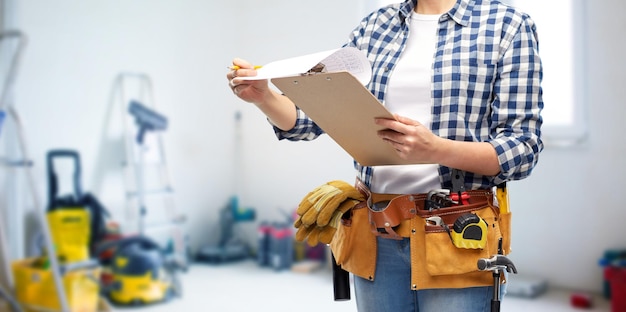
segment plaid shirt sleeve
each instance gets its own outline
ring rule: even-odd
[[[287,131],[282,130],[275,126],[273,127],[275,134],[279,140],[286,139],[292,141],[301,141],[299,140],[309,141],[314,139],[318,137],[325,132],[306,115],[302,110],[296,107],[297,115],[296,123],[294,127]]]
[[[491,123],[491,130],[493,139],[489,141],[494,147],[497,153],[501,169],[501,173],[493,179],[496,184],[509,180],[515,180],[527,177],[537,163],[539,153],[543,148],[540,129],[542,124],[542,118],[540,114],[543,107],[541,83],[542,75],[542,66],[538,54],[538,41],[534,22],[526,15],[518,30],[511,41],[510,46],[499,61],[498,68],[498,78],[495,82],[494,91],[496,98],[492,104]]]
[[[538,43],[535,24],[529,16],[497,1],[483,1],[459,0],[454,8],[441,21],[440,40],[434,62],[433,95],[434,103],[432,131],[442,137],[454,140],[490,143],[496,151],[500,166],[500,173],[496,176],[485,176],[467,172],[465,176],[467,189],[487,188],[511,180],[518,180],[527,177],[537,163],[539,153],[543,148],[540,129],[542,124],[541,112],[543,108],[542,91],[540,84],[542,77],[542,66],[538,51]],[[450,187],[450,168],[441,166],[440,171],[443,187]]]

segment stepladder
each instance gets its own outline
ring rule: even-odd
[[[26,44],[26,37],[20,30],[11,30],[0,33],[0,46],[4,55],[6,42],[11,42],[14,47],[8,60],[6,75],[2,76],[3,82],[0,97],[0,141],[6,141],[2,138],[9,136],[14,139],[18,157],[0,157],[0,164],[5,168],[25,173],[26,178],[32,197],[32,204],[36,210],[37,224],[42,232],[46,249],[50,252],[54,251],[51,233],[45,215],[45,207],[39,197],[32,168],[33,164],[29,153],[23,124],[19,114],[13,102],[12,93],[20,59]],[[20,296],[16,296],[16,285],[13,277],[11,263],[14,259],[9,254],[9,240],[6,232],[7,222],[4,218],[5,214],[0,211],[0,274],[0,288],[5,300],[9,302],[13,311],[22,311],[21,305],[17,302]],[[62,283],[63,274],[61,266],[56,257],[52,256],[49,260],[55,290],[55,294],[47,294],[56,296],[61,312],[70,311],[65,290]],[[22,217],[18,212],[15,223],[20,223]],[[12,129],[2,129],[6,124],[11,124]],[[12,205],[5,205],[6,209],[13,209]],[[22,233],[11,233],[16,237]]]
[[[123,150],[122,166],[124,178],[126,215],[128,219],[136,221],[126,226],[130,231],[142,236],[152,237],[166,252],[166,256],[185,271],[188,265],[188,243],[185,228],[186,217],[176,205],[174,189],[172,185],[164,144],[163,134],[167,129],[168,119],[160,112],[156,106],[152,80],[148,74],[139,72],[121,72],[115,78],[112,90],[111,105],[119,107],[121,111]]]
[[[5,211],[0,211],[0,280],[2,297],[10,304],[10,311],[41,310],[60,312],[75,311],[77,306],[69,297],[72,290],[64,286],[76,273],[89,278],[88,283],[92,292],[91,300],[83,304],[94,306],[99,303],[98,292],[98,282],[95,277],[99,271],[98,261],[87,258],[76,261],[60,261],[57,255],[57,246],[48,217],[47,205],[40,198],[33,168],[35,164],[30,155],[24,124],[13,100],[13,90],[19,62],[26,44],[26,36],[19,30],[0,31],[0,47],[3,56],[1,59],[8,62],[3,80],[0,97],[0,143],[7,143],[5,152],[0,158],[0,167],[5,168],[12,172],[12,180],[7,184],[14,186],[23,182],[16,177],[25,176],[26,188],[11,188],[3,192],[5,197],[17,197],[28,195],[32,209],[28,211],[21,204],[12,202],[6,205],[0,205]],[[31,254],[26,258],[25,252],[9,252],[9,249],[24,245],[24,231],[41,234],[42,254]],[[13,227],[19,229],[7,235],[7,224],[25,224],[27,212],[35,215],[35,222],[28,227]],[[10,57],[4,57],[6,41],[11,41],[13,49]],[[4,220],[7,210],[12,213],[10,220]],[[0,304],[0,311],[4,308]]]

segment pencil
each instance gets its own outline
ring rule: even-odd
[[[241,69],[241,67],[236,65],[234,65],[226,68],[233,70],[237,70]],[[254,70],[259,69],[263,67],[260,65],[256,65],[252,68],[256,69]]]

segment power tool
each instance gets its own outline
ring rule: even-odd
[[[457,248],[474,249],[481,249],[485,247],[487,240],[487,222],[474,213],[465,213],[457,218],[453,225],[452,229],[449,233],[453,243]]]
[[[95,245],[104,238],[106,228],[105,219],[110,216],[106,209],[93,194],[83,192],[81,181],[81,166],[80,155],[78,151],[69,149],[54,149],[47,152],[47,168],[49,201],[46,214],[58,258],[65,263],[86,261],[90,258]],[[61,196],[58,195],[60,183],[55,168],[55,161],[61,158],[68,158],[74,163],[73,186],[73,193]]]

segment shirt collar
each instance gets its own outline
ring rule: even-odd
[[[457,23],[462,26],[468,26],[471,16],[472,9],[475,3],[475,0],[457,0],[457,2],[451,10],[446,14],[451,18]]]
[[[407,0],[401,5],[399,13],[402,21],[405,21],[407,17],[408,18],[415,7],[417,2],[417,0]]]
[[[457,23],[463,26],[468,26],[471,15],[472,7],[474,6],[475,0],[457,0],[457,2],[451,10],[447,13],[443,15],[442,20],[446,20],[447,18],[451,18]],[[414,9],[416,5],[418,0],[407,0],[401,5],[400,10],[400,15],[402,20],[405,20],[411,13]]]

